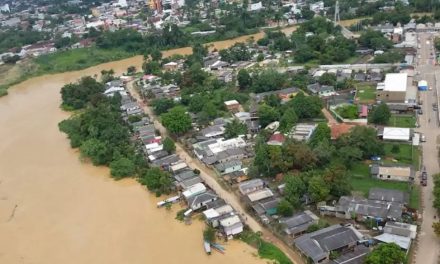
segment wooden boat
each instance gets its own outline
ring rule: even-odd
[[[205,240],[204,241],[204,247],[205,251],[209,256],[211,253],[211,247],[210,243]]]
[[[225,253],[225,251],[224,247],[220,245],[215,243],[211,243],[212,248],[223,254]]]

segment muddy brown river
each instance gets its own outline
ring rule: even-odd
[[[236,241],[228,242],[225,255],[215,252],[210,257],[203,252],[202,237],[203,223],[197,220],[188,226],[175,220],[175,212],[155,208],[157,199],[150,194],[133,180],[115,181],[109,178],[107,169],[85,164],[79,160],[77,151],[71,149],[65,135],[59,132],[57,124],[69,115],[59,109],[60,101],[59,90],[64,84],[75,81],[82,76],[98,74],[102,69],[113,69],[118,73],[126,72],[127,67],[133,65],[140,67],[142,57],[138,56],[129,59],[104,64],[81,71],[39,77],[28,80],[10,89],[7,96],[0,98],[0,263],[9,264],[23,263],[38,264],[79,264],[95,264],[200,263],[267,263],[257,257],[254,249],[243,243]],[[213,47],[219,48],[226,47],[237,41],[244,41],[249,37],[243,37],[236,40],[217,42]],[[165,52],[165,56],[174,53],[187,54],[191,49],[184,48]],[[260,38],[263,34],[255,34],[254,39]]]

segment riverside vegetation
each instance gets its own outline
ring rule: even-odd
[[[137,146],[130,139],[130,129],[121,117],[120,110],[120,96],[116,93],[114,97],[107,97],[102,94],[105,88],[104,84],[89,76],[81,78],[77,83],[68,84],[61,88],[62,102],[62,108],[74,112],[71,117],[59,123],[59,129],[67,134],[72,148],[79,148],[81,157],[84,161],[88,161],[97,166],[109,166],[111,176],[117,180],[127,177],[135,177],[140,184],[144,185],[158,196],[172,192],[172,184],[171,175],[157,167],[150,167],[141,154],[136,152]],[[265,241],[257,234],[247,231],[241,238],[245,242],[257,248],[260,258],[274,260],[282,264],[292,264],[289,258],[277,247],[273,244]],[[166,137],[167,149],[171,152],[175,150],[174,143]]]

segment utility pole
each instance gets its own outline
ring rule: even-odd
[[[339,2],[340,1],[336,0],[335,10],[334,21],[336,23],[340,21],[339,6]]]

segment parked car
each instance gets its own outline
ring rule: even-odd
[[[425,172],[424,170],[421,174],[421,179],[426,181],[428,177],[426,170]]]
[[[418,112],[419,115],[423,115],[423,110],[421,109],[419,109]]]
[[[422,142],[426,142],[426,138],[425,135],[422,134],[420,138],[421,143]]]
[[[427,186],[427,180],[421,180],[420,182],[422,186]]]

